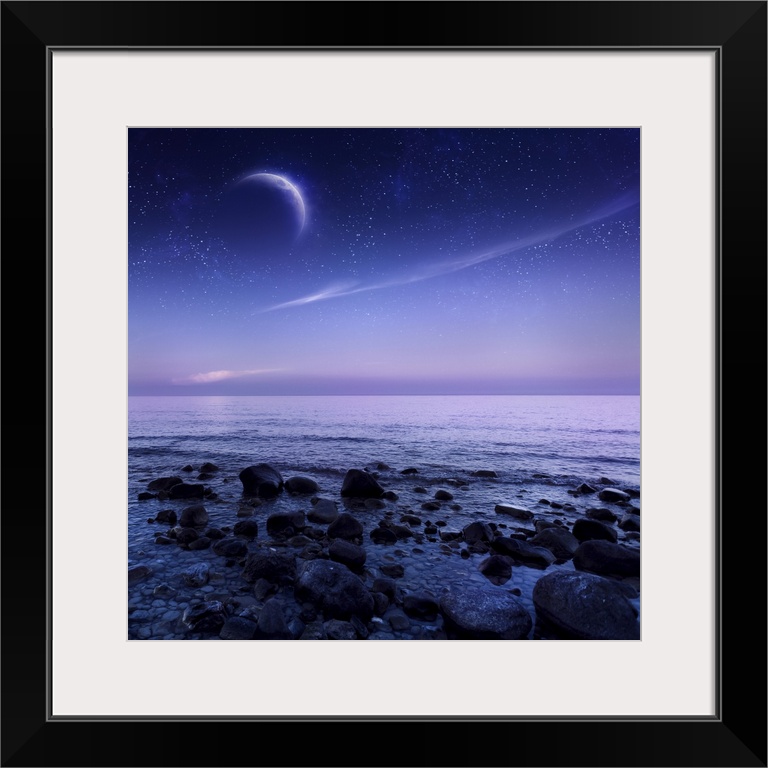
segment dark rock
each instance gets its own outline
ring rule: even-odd
[[[636,489],[630,488],[623,488],[622,490],[630,496],[630,497],[635,498],[639,498],[640,496],[640,491]]]
[[[339,538],[348,540],[360,538],[363,533],[363,526],[354,516],[349,513],[343,513],[338,516],[336,520],[330,524],[327,531],[327,535],[331,538]]]
[[[556,571],[539,578],[533,589],[533,600],[538,616],[568,638],[587,640],[626,640],[639,639],[639,626],[634,608],[616,583],[592,574],[563,571]]]
[[[400,474],[407,475],[419,474],[418,473],[418,469],[414,468],[406,468],[400,472]]]
[[[604,485],[608,485],[613,486],[617,483],[614,481],[604,476],[599,479],[599,484]]]
[[[558,510],[563,508],[563,504],[553,501],[554,502],[550,502],[551,509],[552,508]]]
[[[423,621],[435,621],[437,617],[439,609],[438,601],[430,594],[424,592],[420,592],[404,596],[403,602],[403,609],[406,614],[411,617]]]
[[[181,578],[187,586],[195,588],[203,586],[208,583],[209,577],[209,567],[207,563],[198,563],[187,567],[181,574]]]
[[[383,615],[390,605],[390,601],[387,596],[382,593],[371,593],[374,601],[374,611],[377,616]]]
[[[582,543],[573,556],[573,562],[576,569],[607,576],[640,576],[640,553],[635,549],[630,549],[619,544],[598,540],[593,540]]]
[[[182,617],[182,622],[192,630],[198,632],[219,632],[224,624],[226,619],[226,614],[225,607],[221,601],[211,601],[191,606],[186,609]]]
[[[617,541],[617,534],[615,530],[609,526],[597,520],[585,518],[581,518],[575,521],[572,531],[574,536],[581,542],[598,539],[615,542]]]
[[[325,630],[326,636],[328,640],[357,640],[358,638],[355,628],[351,622],[337,619],[333,619],[326,621],[323,625]]]
[[[400,517],[400,521],[410,525],[418,526],[422,522],[420,518],[414,515],[410,514],[404,514]]]
[[[248,496],[253,496],[266,499],[275,498],[282,491],[284,484],[281,473],[268,464],[263,463],[250,466],[240,472],[239,478],[243,486],[243,495]]]
[[[371,531],[370,536],[371,540],[376,544],[389,544],[397,542],[397,537],[395,533],[387,528],[378,527]]]
[[[459,541],[462,539],[463,535],[461,531],[447,530],[443,528],[440,530],[439,534],[441,541],[448,542],[455,541]]]
[[[374,581],[371,589],[373,593],[380,593],[386,595],[391,602],[395,601],[397,586],[393,577],[377,577]],[[402,569],[399,575],[403,575]]]
[[[307,518],[310,522],[322,524],[328,524],[336,520],[339,514],[335,502],[327,499],[317,499],[312,508],[307,515]]]
[[[470,544],[480,541],[489,542],[493,540],[493,531],[487,523],[476,521],[465,526],[462,531],[463,537],[466,542]]]
[[[207,524],[209,519],[208,514],[205,508],[201,503],[183,508],[179,520],[180,527],[199,527]]]
[[[512,559],[506,556],[496,554],[484,559],[479,565],[479,571],[492,583],[499,586],[509,581],[512,575]]]
[[[218,555],[230,559],[239,560],[247,556],[248,552],[248,548],[246,543],[239,539],[223,539],[216,540],[212,546],[213,551]]]
[[[433,535],[437,533],[438,532],[438,528],[434,525],[428,525],[430,524],[424,526],[424,533],[427,535]]]
[[[616,488],[605,488],[598,493],[598,498],[603,501],[610,502],[629,501],[630,495],[621,490]]]
[[[140,492],[137,497],[138,500],[141,501],[157,498],[156,494],[146,491],[144,492]]]
[[[381,499],[370,498],[365,500],[364,504],[365,508],[371,510],[382,509],[386,507],[386,503]]]
[[[630,513],[625,513],[618,524],[619,528],[625,531],[631,531],[640,532],[640,518],[638,515]]]
[[[211,479],[214,477],[214,473],[202,472],[197,475],[196,479],[202,481]]]
[[[155,538],[155,543],[159,545],[168,545],[173,543],[173,539],[166,536],[160,535]]]
[[[211,538],[203,536],[189,543],[188,546],[189,550],[194,551],[198,551],[206,549],[211,546]]]
[[[213,540],[223,539],[226,535],[220,528],[211,527],[205,530],[204,535],[205,536]]]
[[[185,546],[196,540],[200,537],[199,533],[193,528],[187,527],[176,528],[176,541],[179,546]]]
[[[556,557],[549,549],[531,544],[521,540],[509,537],[499,536],[491,542],[491,547],[497,552],[510,558],[513,562],[536,568],[545,569],[555,562]]]
[[[341,564],[319,559],[305,562],[299,569],[294,591],[298,600],[311,602],[324,612],[327,618],[349,619],[353,614],[365,620],[370,619],[373,614],[374,605],[372,596],[361,580]]]
[[[358,617],[354,615],[350,617],[350,623],[354,629],[360,639],[367,639],[369,635],[369,630],[365,623]]]
[[[329,556],[331,560],[345,565],[353,571],[360,571],[363,567],[366,561],[366,553],[363,548],[343,539],[337,539],[330,544],[329,551]]]
[[[471,473],[471,475],[475,477],[486,478],[497,478],[498,476],[496,472],[492,470],[478,470]]]
[[[169,489],[169,498],[174,499],[202,498],[204,494],[205,488],[203,484],[196,484],[178,483]]]
[[[454,499],[454,495],[445,490],[439,489],[434,495],[434,499],[441,501],[450,501]]]
[[[142,580],[152,574],[152,570],[149,566],[143,565],[138,565],[128,569],[128,583],[133,584]]]
[[[441,509],[441,505],[437,502],[426,502],[421,505],[421,508],[426,511],[437,511]]]
[[[553,528],[548,528],[536,534],[530,541],[531,544],[543,547],[551,551],[557,559],[567,560],[571,558],[579,547],[579,542],[573,534],[562,527],[557,527]]]
[[[199,471],[206,473],[211,473],[215,472],[219,470],[218,466],[211,462],[204,462],[200,467]]]
[[[597,492],[597,490],[591,486],[585,483],[583,483],[577,488],[577,492],[581,494],[593,494]]]
[[[189,464],[182,467],[181,471],[186,472],[193,472],[194,470],[194,468],[190,465]]]
[[[156,517],[156,522],[166,523],[172,526],[176,524],[177,520],[177,515],[175,511],[171,509],[168,509],[159,511]]]
[[[314,479],[303,476],[294,476],[286,480],[284,486],[286,491],[291,494],[298,495],[310,495],[319,492],[320,489],[318,484]]]
[[[307,624],[299,639],[302,640],[327,640],[328,638],[323,623],[318,621],[314,621]]]
[[[392,523],[387,526],[395,535],[398,540],[401,540],[413,537],[413,531],[409,527]]]
[[[377,470],[383,471],[387,471],[391,469],[391,467],[385,463],[384,462],[380,462],[376,465]]]
[[[587,518],[593,519],[604,522],[613,523],[617,521],[617,517],[611,510],[604,508],[591,508],[586,510],[585,514]]]
[[[386,613],[385,617],[394,631],[401,632],[407,631],[411,628],[411,623],[403,611],[394,607]]]
[[[458,591],[447,593],[440,598],[440,608],[449,631],[459,639],[491,639],[512,640],[525,639],[530,632],[533,624],[530,614],[521,600],[504,590],[499,590],[489,587],[485,588],[469,586]]]
[[[386,491],[382,496],[382,498],[388,501],[397,501],[399,497],[398,496],[395,492],[391,491]]]
[[[555,522],[543,520],[537,520],[534,524],[536,533],[539,533],[544,530],[549,529],[555,528],[559,527]]]
[[[530,511],[524,508],[515,506],[510,504],[499,504],[495,506],[495,513],[507,515],[517,519],[528,520],[533,518],[534,514]]]
[[[541,498],[538,503],[540,504],[549,506],[550,505],[550,501],[544,498]]]
[[[278,640],[292,639],[292,637],[281,608],[276,598],[272,598],[265,603],[260,612],[255,634],[255,639]]]
[[[427,493],[427,489],[421,486],[417,486],[413,488],[413,492],[419,494],[425,494]]]
[[[341,497],[364,498],[381,498],[384,492],[383,488],[371,474],[362,470],[352,469],[347,471],[342,484],[341,493]]]
[[[222,627],[219,637],[223,640],[253,640],[256,633],[257,623],[247,618],[236,616],[227,619]]]
[[[306,526],[304,514],[301,510],[292,512],[277,512],[270,515],[266,522],[266,528],[268,535],[276,538],[293,536],[297,531],[303,530]]]
[[[147,490],[152,491],[168,491],[175,485],[182,483],[182,479],[177,476],[172,476],[168,477],[164,477],[158,478],[150,482],[147,487]]]
[[[404,574],[404,568],[402,564],[396,563],[391,564],[385,564],[380,567],[380,569],[384,576],[393,579],[401,578]]]
[[[235,523],[233,530],[234,536],[239,536],[249,540],[252,540],[258,536],[258,524],[256,520],[250,519],[246,519]]]
[[[263,548],[258,551],[248,555],[243,566],[242,577],[249,582],[254,582],[258,579],[262,578],[274,584],[293,584],[296,572],[296,563],[294,555],[283,552],[276,552],[268,548]]]

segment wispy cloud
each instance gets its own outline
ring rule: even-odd
[[[172,383],[176,385],[184,385],[205,384],[223,381],[228,379],[272,373],[283,369],[259,369],[255,370],[236,371],[226,370],[213,371],[193,374],[185,377],[172,379]]]
[[[503,243],[489,249],[468,253],[453,259],[424,265],[407,273],[378,282],[365,284],[358,282],[337,283],[303,297],[264,308],[253,314],[291,308],[365,292],[379,290],[422,281],[461,270],[494,259],[505,256],[532,246],[554,240],[570,232],[595,223],[636,205],[639,201],[639,194],[637,190],[632,190],[595,210],[589,215],[577,220],[573,219],[557,228],[534,235]]]

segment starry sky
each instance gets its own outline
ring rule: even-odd
[[[333,128],[309,129],[131,128],[128,137],[128,313],[129,393],[134,395],[327,394],[639,394],[640,383],[640,129]]]

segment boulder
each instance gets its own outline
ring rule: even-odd
[[[509,640],[527,639],[533,624],[531,616],[520,599],[503,589],[468,586],[445,594],[440,598],[439,605],[449,632],[459,639],[486,639]]]
[[[185,610],[182,616],[182,622],[192,630],[198,632],[220,632],[226,620],[226,612],[225,607],[221,601],[210,601],[190,606]]]
[[[328,524],[334,521],[339,515],[338,510],[334,501],[327,499],[318,499],[314,504],[312,508],[307,515],[307,519],[311,522],[321,524]]]
[[[631,531],[640,532],[640,516],[629,512],[624,514],[618,524],[619,528],[625,531]]]
[[[604,488],[599,492],[598,497],[601,501],[611,502],[630,501],[630,495],[622,490],[615,488]]]
[[[574,536],[581,542],[589,540],[604,540],[613,542],[617,542],[617,534],[615,529],[598,520],[586,518],[580,518],[575,521],[572,531]]]
[[[361,580],[342,564],[320,559],[305,562],[299,569],[294,590],[297,600],[313,603],[318,609],[322,610],[326,618],[348,619],[354,615],[366,621],[372,617],[374,604],[372,596]]]
[[[201,587],[208,583],[209,577],[209,567],[207,563],[198,563],[187,567],[181,574],[182,579],[187,586],[196,588]]]
[[[178,545],[183,547],[188,545],[199,538],[200,538],[200,534],[194,528],[188,527],[178,527],[174,529],[175,533],[175,538]]]
[[[175,485],[182,483],[182,479],[177,476],[171,476],[165,477],[158,478],[150,482],[147,487],[147,490],[152,491],[168,491]]]
[[[201,484],[178,483],[170,488],[169,492],[169,498],[174,499],[202,498],[205,492],[205,486]]]
[[[378,527],[371,531],[370,536],[371,540],[376,544],[391,544],[397,542],[397,535],[388,528]]]
[[[133,584],[146,578],[152,574],[152,570],[149,566],[143,565],[138,565],[128,569],[128,583]]]
[[[537,616],[567,638],[585,640],[628,640],[639,639],[639,625],[634,608],[616,583],[592,574],[566,571],[556,571],[540,578],[535,585],[532,596]]]
[[[246,543],[240,539],[220,539],[215,541],[212,547],[213,551],[218,555],[230,559],[239,560],[245,557],[248,553],[248,548]]]
[[[434,498],[439,501],[450,501],[454,499],[453,494],[446,490],[440,489],[434,494]]]
[[[351,513],[343,513],[338,516],[336,520],[329,525],[327,533],[330,538],[352,539],[356,539],[362,536],[363,532],[363,526]]]
[[[248,518],[235,523],[233,530],[234,535],[237,536],[242,537],[248,540],[252,540],[258,536],[258,524],[256,520]]]
[[[223,640],[253,640],[255,635],[257,623],[247,618],[238,616],[234,616],[227,619],[222,627],[219,637]]]
[[[532,519],[534,515],[532,512],[524,508],[504,503],[506,504],[497,504],[494,511],[498,514],[508,515],[517,519],[528,520]]]
[[[412,468],[408,468],[401,470],[400,474],[407,475],[411,475],[416,474],[418,473],[418,469],[411,467]]]
[[[484,559],[479,565],[479,571],[492,583],[499,586],[509,581],[512,575],[512,559],[506,556],[496,554]]]
[[[381,498],[384,493],[384,489],[371,474],[362,470],[352,469],[347,471],[342,484],[341,493],[341,497],[364,498]]]
[[[366,562],[366,554],[363,548],[343,539],[337,539],[330,544],[329,551],[329,556],[332,561],[341,563],[354,571],[360,571]]]
[[[298,531],[302,530],[306,527],[305,516],[301,510],[292,512],[278,512],[271,515],[267,518],[266,525],[267,534],[275,538],[292,536]]]
[[[211,538],[203,536],[197,539],[196,539],[188,544],[188,549],[191,551],[198,551],[206,549],[211,546]]]
[[[462,531],[463,537],[466,542],[470,544],[480,541],[489,542],[493,540],[493,532],[488,524],[480,521],[476,521],[465,526]]]
[[[219,467],[211,462],[204,462],[200,467],[199,471],[202,473],[212,473],[218,471]]]
[[[623,577],[640,575],[640,553],[635,549],[628,548],[616,543],[598,540],[585,541],[580,545],[573,556],[573,564],[578,570],[587,571],[601,575]]]
[[[284,487],[288,493],[296,495],[310,495],[319,492],[320,489],[318,484],[314,479],[303,476],[293,476],[285,481]]]
[[[518,563],[530,567],[545,569],[558,558],[547,548],[533,545],[521,540],[505,536],[501,536],[494,539],[491,543],[491,547],[497,552],[510,558],[513,563]]]
[[[614,523],[618,519],[615,513],[608,509],[604,508],[591,508],[586,510],[585,514],[587,518],[602,521],[600,522]]]
[[[403,610],[409,617],[424,621],[435,621],[439,611],[439,603],[433,595],[425,592],[417,592],[417,593],[406,595],[403,600]]]
[[[278,640],[292,639],[292,636],[279,603],[275,598],[271,598],[265,603],[260,612],[255,634],[255,639]]]
[[[171,509],[168,509],[159,511],[156,517],[156,522],[166,523],[172,526],[176,525],[177,519],[177,515],[175,511]]]
[[[261,498],[274,498],[282,491],[284,484],[283,479],[279,472],[268,464],[263,463],[250,466],[240,472],[239,478],[243,486],[243,494],[247,496],[255,496]]]
[[[351,622],[345,621],[338,619],[333,619],[326,621],[323,625],[327,640],[358,640],[357,631]]]
[[[141,492],[136,496],[139,501],[143,501],[152,499],[157,498],[156,494],[147,491]]]
[[[583,483],[576,489],[578,493],[583,494],[593,494],[597,492],[597,490],[591,486],[586,483]]]
[[[296,570],[295,557],[289,553],[277,552],[268,548],[263,548],[258,551],[248,555],[243,566],[242,577],[247,581],[252,583],[261,578],[275,584],[290,584],[294,581]]]
[[[567,560],[571,558],[579,547],[579,542],[574,535],[563,527],[557,526],[540,531],[529,542],[536,546],[540,546],[550,550],[557,559]]]
[[[492,470],[478,470],[471,473],[472,476],[482,478],[497,478],[498,476],[496,472]]]
[[[206,525],[209,519],[208,513],[202,504],[196,504],[182,509],[179,519],[180,526],[185,527],[198,527]]]

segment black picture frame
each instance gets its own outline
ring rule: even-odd
[[[766,766],[766,516],[762,480],[765,476],[766,223],[766,2],[607,2],[2,2],[2,203],[5,282],[8,314],[4,339],[19,362],[30,354],[12,343],[18,333],[24,348],[30,327],[45,323],[46,363],[39,395],[28,368],[6,367],[6,446],[2,550],[2,766],[298,765]],[[200,720],[51,720],[48,697],[50,594],[47,566],[52,554],[48,533],[51,511],[51,324],[48,76],[51,50],[60,47],[102,48],[329,47],[360,48],[704,48],[717,51],[719,63],[719,200],[716,332],[717,360],[717,515],[719,542],[716,564],[719,631],[717,715],[710,719],[667,718],[443,719],[382,718],[233,721],[214,718]],[[46,414],[45,474],[21,446],[40,440],[30,421],[12,418],[21,402],[28,402],[25,413]],[[336,19],[333,40],[323,34],[328,20]],[[697,553],[681,553],[681,568]]]

